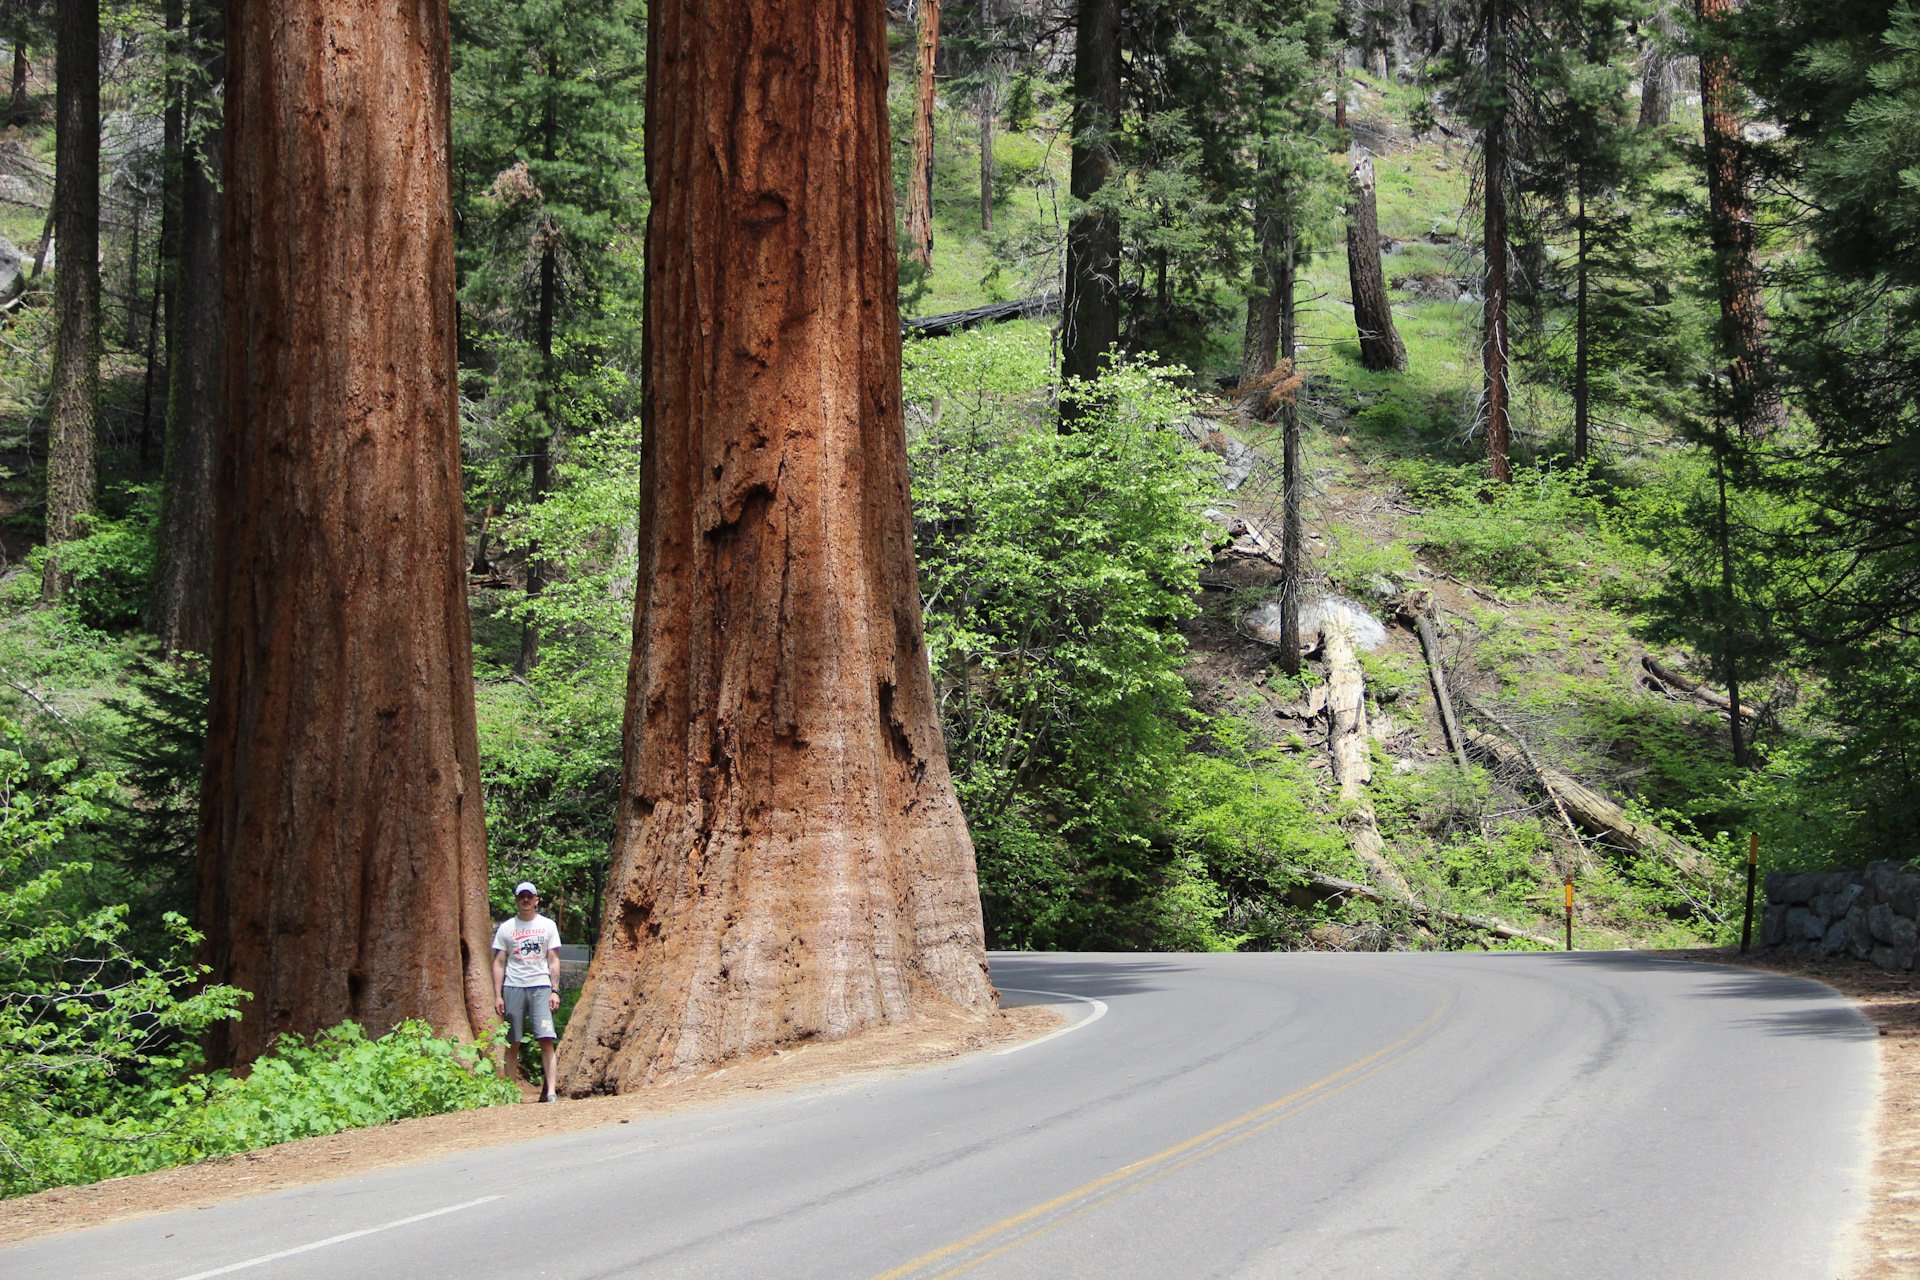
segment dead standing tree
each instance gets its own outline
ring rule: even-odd
[[[377,1035],[403,1019],[424,1019],[444,1034],[471,1036],[493,1022],[482,820],[468,622],[457,423],[447,6],[423,0],[232,0],[228,30],[225,416],[218,449],[209,733],[201,812],[199,917],[212,978],[254,993],[242,1022],[216,1031],[208,1055],[216,1067],[248,1062],[284,1031],[307,1033],[353,1018]]]
[[[992,1010],[972,847],[950,783],[925,648],[913,560],[901,392],[883,8],[860,0],[747,0],[721,7],[694,0],[656,0],[650,9],[647,150],[650,189],[639,600],[607,914],[584,994],[561,1049],[560,1086],[571,1095],[630,1089],[775,1045],[901,1021],[928,1007]]]
[[[1353,154],[1349,170],[1347,248],[1354,319],[1363,366],[1374,371],[1405,370],[1407,362],[1406,349],[1395,328],[1382,262],[1374,172],[1371,156],[1363,150]]]
[[[916,42],[916,82],[912,163],[907,177],[906,206],[903,232],[909,258],[924,268],[933,265],[932,193],[934,174],[935,120],[940,13],[940,0],[919,0]]]

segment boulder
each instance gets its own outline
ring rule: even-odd
[[[1870,932],[1875,941],[1889,945],[1895,941],[1897,924],[1903,920],[1889,904],[1879,903],[1869,909]],[[1910,930],[1914,925],[1910,919],[1906,923]]]
[[[4,237],[0,237],[0,302],[10,299],[20,290],[25,278],[25,269],[23,257],[17,248]]]
[[[1875,862],[1866,867],[1865,878],[1877,901],[1888,905],[1899,914],[1911,918],[1920,917],[1920,876],[1904,864],[1891,862]]]
[[[1786,913],[1785,930],[1786,940],[1790,945],[1817,942],[1824,938],[1826,931],[1826,922],[1804,907],[1792,907]]]
[[[1868,908],[1857,904],[1846,916],[1844,922],[1846,952],[1857,959],[1866,960],[1869,956],[1873,947]]]
[[[1817,947],[1818,953],[1823,956],[1838,956],[1849,951],[1851,938],[1849,925],[1845,918],[1831,921]]]
[[[1781,945],[1786,939],[1786,919],[1789,908],[1781,904],[1772,904],[1765,907],[1762,917],[1760,935],[1760,944],[1763,948]]]
[[[1817,875],[1809,873],[1795,873],[1771,872],[1766,876],[1765,889],[1767,900],[1771,903],[1794,905],[1807,903],[1818,892]]]

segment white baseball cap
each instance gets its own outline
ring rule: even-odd
[[[517,886],[515,890],[515,896],[528,895],[539,896],[538,891],[533,883],[529,881],[522,881]]]

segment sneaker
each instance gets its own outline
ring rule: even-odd
[[[551,1092],[547,1092],[539,1099],[543,1103],[552,1103],[557,1102],[557,1097],[555,1093]]]

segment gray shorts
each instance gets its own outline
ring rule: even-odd
[[[520,987],[508,986],[503,989],[503,997],[510,1029],[510,1043],[519,1043],[523,1037],[523,1030],[530,1023],[533,1037],[537,1040],[550,1040],[556,1038],[549,998],[552,988],[546,984],[536,987]]]

